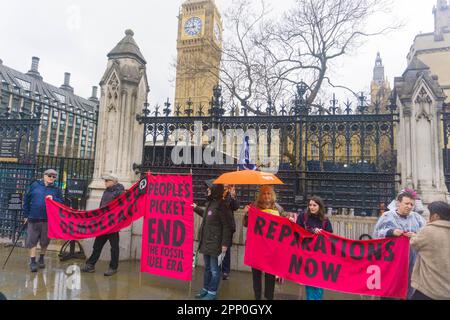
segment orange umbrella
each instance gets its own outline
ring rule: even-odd
[[[281,180],[272,173],[250,170],[243,170],[223,174],[218,178],[214,182],[214,184],[222,184],[245,185],[277,185],[284,184]]]

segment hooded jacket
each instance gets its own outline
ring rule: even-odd
[[[199,252],[205,255],[218,256],[222,253],[222,246],[229,247],[231,246],[232,238],[232,212],[229,206],[222,199],[224,190],[223,185],[213,185],[211,188],[211,195],[209,196],[204,208],[198,206],[193,210],[203,218],[202,223],[200,227],[198,236],[199,240]]]
[[[412,287],[418,290],[428,297],[437,300],[450,300],[450,221],[438,220],[427,225],[415,236],[411,240],[411,246],[417,253],[416,263],[414,267],[411,281]]]
[[[125,192],[124,186],[122,184],[118,183],[109,188],[107,188],[104,192],[100,203],[100,207],[102,207],[106,205],[111,202]]]
[[[41,179],[32,183],[25,195],[24,199],[23,212],[23,216],[31,221],[46,221],[47,219],[45,200],[48,195],[52,196],[54,201],[61,203],[63,203],[63,196],[61,190],[53,184],[46,185]]]

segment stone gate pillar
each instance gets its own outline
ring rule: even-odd
[[[445,183],[443,156],[443,133],[441,117],[443,104],[446,97],[438,82],[438,78],[432,75],[428,66],[415,57],[403,75],[395,79],[395,90],[397,94],[397,103],[400,107],[400,120],[398,134],[398,162],[403,188],[408,187],[417,190],[425,204],[440,200],[445,201],[450,198]]]
[[[126,29],[125,36],[108,55],[108,61],[106,70],[100,82],[101,92],[96,147],[94,175],[90,188],[90,195],[86,205],[88,210],[98,208],[102,194],[105,189],[102,176],[108,173],[114,173],[119,177],[119,181],[127,189],[133,185],[139,178],[133,170],[133,163],[141,163],[142,159],[143,139],[143,128],[136,120],[136,115],[141,113],[144,104],[147,100],[149,90],[146,72],[146,62],[138,46],[133,38],[134,32]],[[120,236],[120,259],[131,259],[133,225],[121,231]],[[93,239],[84,241],[83,245],[87,255],[91,253]],[[109,259],[110,253],[109,247],[105,246],[101,259]]]

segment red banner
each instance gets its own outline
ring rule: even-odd
[[[249,214],[249,218],[244,263],[249,266],[300,284],[354,294],[406,299],[408,282],[409,239],[405,237],[360,241],[350,240],[324,231],[319,235],[313,235],[288,219],[268,214],[251,207]]]
[[[147,189],[148,201],[146,207],[143,230],[142,243],[141,272],[188,281],[192,281],[193,253],[194,227],[192,181],[192,176],[149,176]]]
[[[53,239],[76,240],[91,238],[106,234],[117,232],[127,227],[134,221],[143,216],[146,197],[145,195],[147,178],[144,178],[133,186],[125,193],[104,207],[95,210],[87,211],[81,211],[72,209],[52,200],[46,199],[46,204],[48,220],[48,236]]]

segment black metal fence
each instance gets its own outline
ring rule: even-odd
[[[245,107],[242,111],[244,115],[238,115],[235,108],[226,109],[219,86],[215,87],[208,115],[204,116],[201,109],[196,116],[190,103],[182,115],[180,106],[176,106],[173,117],[170,104],[166,103],[162,115],[157,106],[153,112],[145,105],[142,116],[137,119],[144,127],[145,146],[142,163],[134,168],[141,171],[184,173],[193,172],[195,201],[204,200],[206,190],[203,180],[217,177],[222,173],[236,170],[242,140],[227,141],[208,138],[209,142],[219,141],[217,145],[223,146],[222,150],[216,149],[213,154],[218,153],[226,159],[231,159],[233,164],[207,164],[203,162],[175,163],[171,153],[174,149],[182,155],[191,154],[191,160],[209,148],[196,134],[200,127],[203,131],[216,129],[224,135],[231,130],[248,132],[254,130],[254,146],[260,149],[264,144],[270,161],[265,166],[276,167],[278,176],[286,183],[276,188],[280,204],[290,211],[305,207],[308,196],[317,195],[323,197],[329,207],[336,210],[347,209],[354,209],[356,215],[375,215],[381,202],[387,204],[394,198],[398,180],[396,154],[394,147],[395,126],[398,121],[394,96],[390,101],[383,111],[380,104],[369,106],[363,96],[359,97],[357,107],[353,110],[349,101],[341,108],[336,100],[331,101],[331,107],[319,106],[316,112],[312,112],[312,107],[307,105],[305,97],[306,89],[303,85],[299,85],[294,99],[290,105],[283,105],[278,108],[269,103],[263,114],[260,108],[252,115]],[[243,203],[254,201],[256,186],[244,186],[237,189]],[[181,144],[179,139],[184,136],[193,140],[193,144],[182,153],[179,149]],[[265,167],[263,163],[258,163],[260,167]]]
[[[444,168],[445,180],[447,187],[448,190],[450,190],[450,146],[449,142],[450,132],[450,104],[444,104],[443,107],[442,117],[443,125],[443,135],[444,141],[443,156]]]
[[[67,158],[38,155],[37,150],[39,135],[41,109],[38,104],[35,114],[29,115],[12,115],[8,112],[0,117],[0,238],[14,238],[23,218],[22,203],[27,187],[34,181],[42,178],[44,171],[51,168],[59,172],[56,183],[64,192],[66,204],[78,209],[84,209],[86,205],[87,193],[87,188],[93,176],[94,166],[94,159]]]
[[[22,220],[21,202],[27,187],[33,180],[35,176],[37,149],[41,111],[38,106],[35,114],[29,116],[21,115],[18,117],[11,117],[8,111],[0,121],[0,237],[14,238],[16,231],[19,227]]]
[[[61,157],[39,155],[37,158],[36,173],[36,179],[41,179],[46,169],[55,169],[58,173],[58,177],[56,183],[57,186],[63,190],[66,202],[66,204],[74,208],[82,210],[86,208],[88,186],[92,179],[94,171],[94,160],[92,159],[69,158]]]

